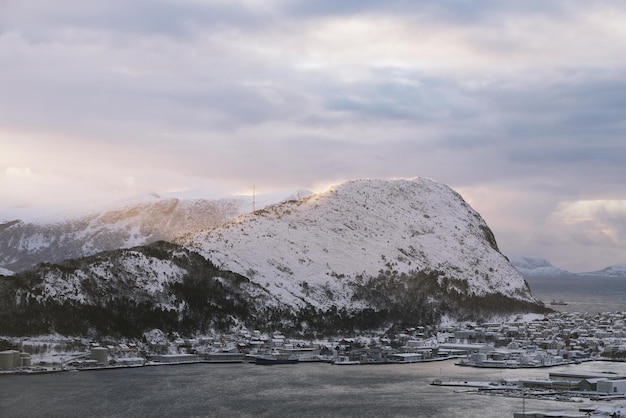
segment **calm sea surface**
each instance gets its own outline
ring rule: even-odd
[[[527,281],[534,295],[548,305],[553,300],[562,300],[568,305],[549,305],[556,310],[566,312],[586,312],[593,313],[626,310],[626,279],[589,277],[575,277],[571,278],[529,278]]]
[[[203,364],[95,371],[69,372],[44,375],[0,375],[0,416],[5,417],[386,417],[512,417],[514,412],[533,409],[576,412],[581,405],[594,404],[589,401],[582,403],[569,403],[500,397],[463,393],[464,388],[441,387],[429,385],[433,379],[468,380],[496,380],[502,378],[546,378],[550,370],[594,370],[626,372],[626,364],[598,362],[547,369],[506,370],[466,368],[454,365],[454,360],[410,365],[340,366],[318,363],[274,366]]]

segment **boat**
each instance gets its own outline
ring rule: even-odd
[[[550,303],[552,305],[567,305],[567,303],[562,300],[557,301],[553,299]]]
[[[284,357],[272,355],[262,355],[255,358],[255,364],[260,365],[267,365],[290,364],[296,364],[299,362],[299,358],[294,356]]]

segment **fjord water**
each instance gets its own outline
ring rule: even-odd
[[[526,279],[534,296],[553,309],[564,312],[583,312],[592,313],[621,311],[626,310],[626,278],[610,277],[567,276],[563,277],[538,277]],[[564,301],[567,305],[548,305],[553,300]]]
[[[546,378],[549,370],[595,370],[626,372],[626,364],[598,362],[547,369],[478,369],[456,366],[452,360],[406,365],[380,365],[338,366],[322,363],[308,363],[296,365],[260,366],[249,364],[199,364],[96,371],[68,372],[43,375],[0,375],[0,416],[5,417],[316,417],[511,417],[515,411],[535,409],[577,411],[581,405],[590,405],[590,401],[571,403],[479,395],[468,392],[463,388],[443,387],[429,385],[434,379],[451,380],[498,380],[504,378]]]
[[[479,369],[456,366],[452,360],[439,362],[404,365],[335,366],[323,363],[276,366],[258,366],[251,364],[203,364],[59,373],[38,375],[0,375],[0,417],[316,417],[512,417],[514,412],[525,410],[561,411],[576,412],[582,405],[592,405],[598,402],[569,403],[477,395],[464,388],[430,386],[432,380],[495,381],[502,379],[528,378],[545,379],[550,371],[609,371],[626,374],[626,363],[596,362],[545,369]],[[626,281],[617,279],[579,280],[546,278],[527,280],[535,296],[544,301],[563,300],[569,304],[553,307],[559,311],[600,312],[624,310],[626,306]],[[622,405],[626,402],[614,401],[609,404]]]

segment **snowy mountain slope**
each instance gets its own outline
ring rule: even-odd
[[[214,227],[231,219],[239,213],[242,202],[238,200],[209,201],[205,200],[183,201],[176,199],[158,199],[154,201],[142,203],[105,212],[48,224],[26,223],[19,220],[0,225],[0,266],[19,272],[40,262],[54,262],[94,254],[100,251],[131,247],[165,239],[170,239],[187,231]]]
[[[547,260],[543,258],[517,255],[507,255],[512,265],[525,277],[551,277],[573,275],[575,274],[568,271],[560,269],[554,266]]]
[[[457,292],[469,296],[484,296],[494,294],[528,302],[535,302],[522,276],[499,251],[492,233],[482,218],[455,192],[445,185],[421,178],[413,180],[363,180],[347,182],[320,194],[271,206],[251,214],[243,215],[224,227],[184,237],[181,243],[197,250],[221,268],[234,271],[265,287],[290,306],[302,306],[309,302],[320,309],[331,305],[354,307],[363,302],[354,299],[355,287],[365,279],[380,276],[397,277],[418,272],[434,274],[444,293]]]
[[[603,277],[612,278],[626,278],[626,263],[621,263],[623,264],[618,264],[610,266],[601,270],[591,272],[581,273],[576,274],[582,276]]]
[[[7,269],[1,268],[0,269],[0,275],[9,276],[13,275],[15,273],[12,271]]]
[[[365,180],[348,182],[316,195],[282,202],[238,217],[228,223],[181,237],[178,243],[156,242],[150,245],[106,252],[57,264],[43,264],[0,280],[0,332],[16,335],[56,332],[77,335],[91,334],[135,336],[154,328],[190,334],[239,326],[310,336],[347,334],[365,330],[390,330],[418,324],[437,324],[444,318],[463,320],[491,319],[495,315],[546,311],[545,306],[535,300],[522,276],[499,251],[492,233],[480,216],[447,186],[423,179],[391,181]]]
[[[134,201],[123,206],[117,207],[104,212],[72,217],[72,215],[53,222],[21,221],[17,220],[0,224],[0,266],[15,271],[21,271],[42,262],[55,262],[90,255],[102,251],[143,245],[159,240],[171,240],[178,236],[201,229],[209,229],[229,221],[241,213],[252,210],[252,197],[236,197],[216,200],[196,199],[161,198],[155,195],[146,200]],[[257,197],[257,208],[289,196],[302,196],[309,193],[302,191],[279,194],[263,195]]]
[[[511,255],[507,255],[512,265],[525,277],[532,278],[564,277],[579,278],[590,278],[594,277],[617,278],[626,278],[626,264],[618,264],[596,271],[591,272],[575,273],[555,267],[549,261],[544,258],[518,255]]]
[[[273,298],[267,292],[243,277],[219,270],[201,256],[176,245],[160,241],[147,246],[104,252],[92,256],[63,262],[59,264],[41,264],[34,268],[0,280],[0,335],[32,335],[52,333],[67,335],[115,335],[139,337],[144,331],[156,328],[169,332],[182,332],[191,333],[213,329],[228,330],[238,320],[246,320],[252,328],[266,323],[262,310],[266,300]]]

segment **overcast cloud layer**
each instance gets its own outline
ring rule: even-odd
[[[228,0],[54,0],[0,0],[0,220],[32,207],[70,205],[155,192],[204,190],[215,195],[251,191],[253,184],[259,192],[298,188],[315,190],[347,179],[427,176],[455,188],[487,219],[503,252],[543,257],[570,271],[590,271],[626,261],[626,2],[619,0],[510,1]]]

